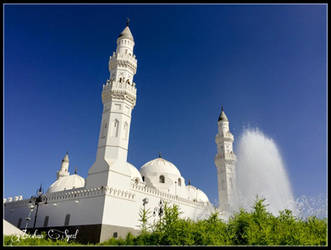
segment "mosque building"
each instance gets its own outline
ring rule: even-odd
[[[69,171],[69,156],[67,152],[63,159],[55,181],[48,189],[39,205],[33,207],[29,198],[25,199],[21,196],[10,197],[4,200],[4,219],[21,229],[45,231],[56,229],[60,231],[68,229],[72,232],[78,229],[77,240],[84,242],[101,242],[113,237],[125,237],[128,232],[135,234],[140,231],[139,212],[143,207],[151,211],[150,224],[162,215],[162,207],[166,203],[170,205],[176,204],[182,213],[180,217],[195,220],[208,218],[210,214],[218,210],[221,215],[225,215],[231,210],[231,202],[235,193],[235,165],[236,157],[232,150],[234,138],[229,129],[229,122],[222,108],[218,121],[218,132],[215,139],[217,146],[217,153],[215,158],[218,180],[219,205],[218,209],[210,202],[206,194],[200,189],[187,182],[175,165],[160,156],[145,163],[139,170],[127,160],[132,111],[136,103],[136,84],[133,79],[137,69],[137,60],[133,50],[135,43],[128,23],[117,39],[117,48],[110,58],[109,63],[110,77],[103,86],[102,95],[103,111],[101,120],[96,159],[94,163],[90,168],[86,179],[78,175],[76,169],[73,175]],[[27,216],[32,221],[26,221]]]

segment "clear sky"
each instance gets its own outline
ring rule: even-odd
[[[110,5],[6,5],[4,11],[4,197],[22,195],[27,198],[34,194],[41,183],[47,189],[55,180],[65,152],[69,152],[70,163],[69,170],[72,174],[76,166],[80,175],[86,178],[89,169],[95,160],[102,110],[101,92],[103,83],[109,78],[108,65],[109,56],[116,50],[116,39],[125,26],[127,16],[131,19],[130,27],[135,40],[135,53],[139,62],[135,79],[137,90],[137,102],[132,114],[128,160],[139,169],[145,163],[157,157],[160,151],[163,157],[176,165],[185,179],[203,190],[212,202],[217,201],[217,179],[214,159],[216,152],[215,136],[217,132],[217,121],[222,104],[230,122],[230,129],[237,140],[246,126],[257,127],[276,142],[281,152],[295,196],[306,195],[313,196],[326,193],[327,177],[326,141],[327,135],[327,64],[326,5]]]

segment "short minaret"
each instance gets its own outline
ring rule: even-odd
[[[67,151],[63,159],[61,164],[61,168],[57,173],[57,179],[59,179],[61,177],[70,175],[69,171],[68,173],[69,164],[69,160],[68,153]]]
[[[215,164],[217,168],[218,184],[219,206],[220,210],[226,213],[232,211],[235,192],[235,175],[236,177],[235,168],[236,155],[233,152],[233,144],[234,138],[229,129],[229,122],[225,114],[222,106],[220,115],[218,121],[218,132],[216,136],[215,141],[217,145],[217,153],[215,157]]]
[[[103,110],[101,124],[98,141],[98,146],[96,160],[95,164],[89,169],[89,175],[97,173],[101,171],[109,170],[118,173],[129,173],[129,169],[125,169],[127,160],[129,137],[132,111],[136,103],[136,88],[133,79],[137,69],[137,62],[136,57],[133,53],[133,49],[135,44],[132,34],[129,27],[128,21],[126,26],[117,39],[117,46],[116,50],[110,58],[109,63],[109,70],[110,74],[109,78],[103,86],[102,96]],[[87,179],[87,185],[92,184],[91,179],[97,179],[92,177]],[[107,183],[111,182],[108,177]]]

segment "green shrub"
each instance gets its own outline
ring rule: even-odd
[[[305,220],[294,216],[290,210],[280,211],[279,215],[275,216],[268,212],[263,199],[257,199],[252,211],[248,212],[242,209],[231,217],[227,223],[219,219],[217,212],[213,214],[208,218],[203,220],[195,221],[188,219],[183,219],[179,217],[181,213],[176,205],[171,207],[166,204],[164,206],[164,215],[152,226],[147,225],[147,218],[150,214],[145,210],[140,212],[141,220],[141,233],[134,237],[130,232],[125,239],[119,238],[111,238],[106,241],[95,245],[179,245],[183,246],[190,245],[215,245],[219,246],[232,245],[301,245],[305,246],[316,245],[327,245],[327,219],[319,219],[315,217],[310,217]],[[62,240],[55,241],[47,239],[30,238],[18,240],[10,236],[4,236],[4,245],[80,245],[79,243]]]

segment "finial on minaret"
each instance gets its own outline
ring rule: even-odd
[[[161,153],[162,152],[159,152],[159,156],[157,157],[162,158]]]
[[[37,195],[41,195],[42,193],[42,185],[41,183],[40,187],[37,192]]]
[[[190,178],[188,181],[188,185],[191,185]]]
[[[224,112],[224,109],[222,104],[221,107],[221,112],[219,116],[218,121],[228,121],[228,120]]]
[[[129,26],[130,20],[127,16],[126,26]]]
[[[62,161],[69,161],[68,153],[67,151]]]
[[[77,168],[76,166],[74,173],[75,174],[77,174]]]

